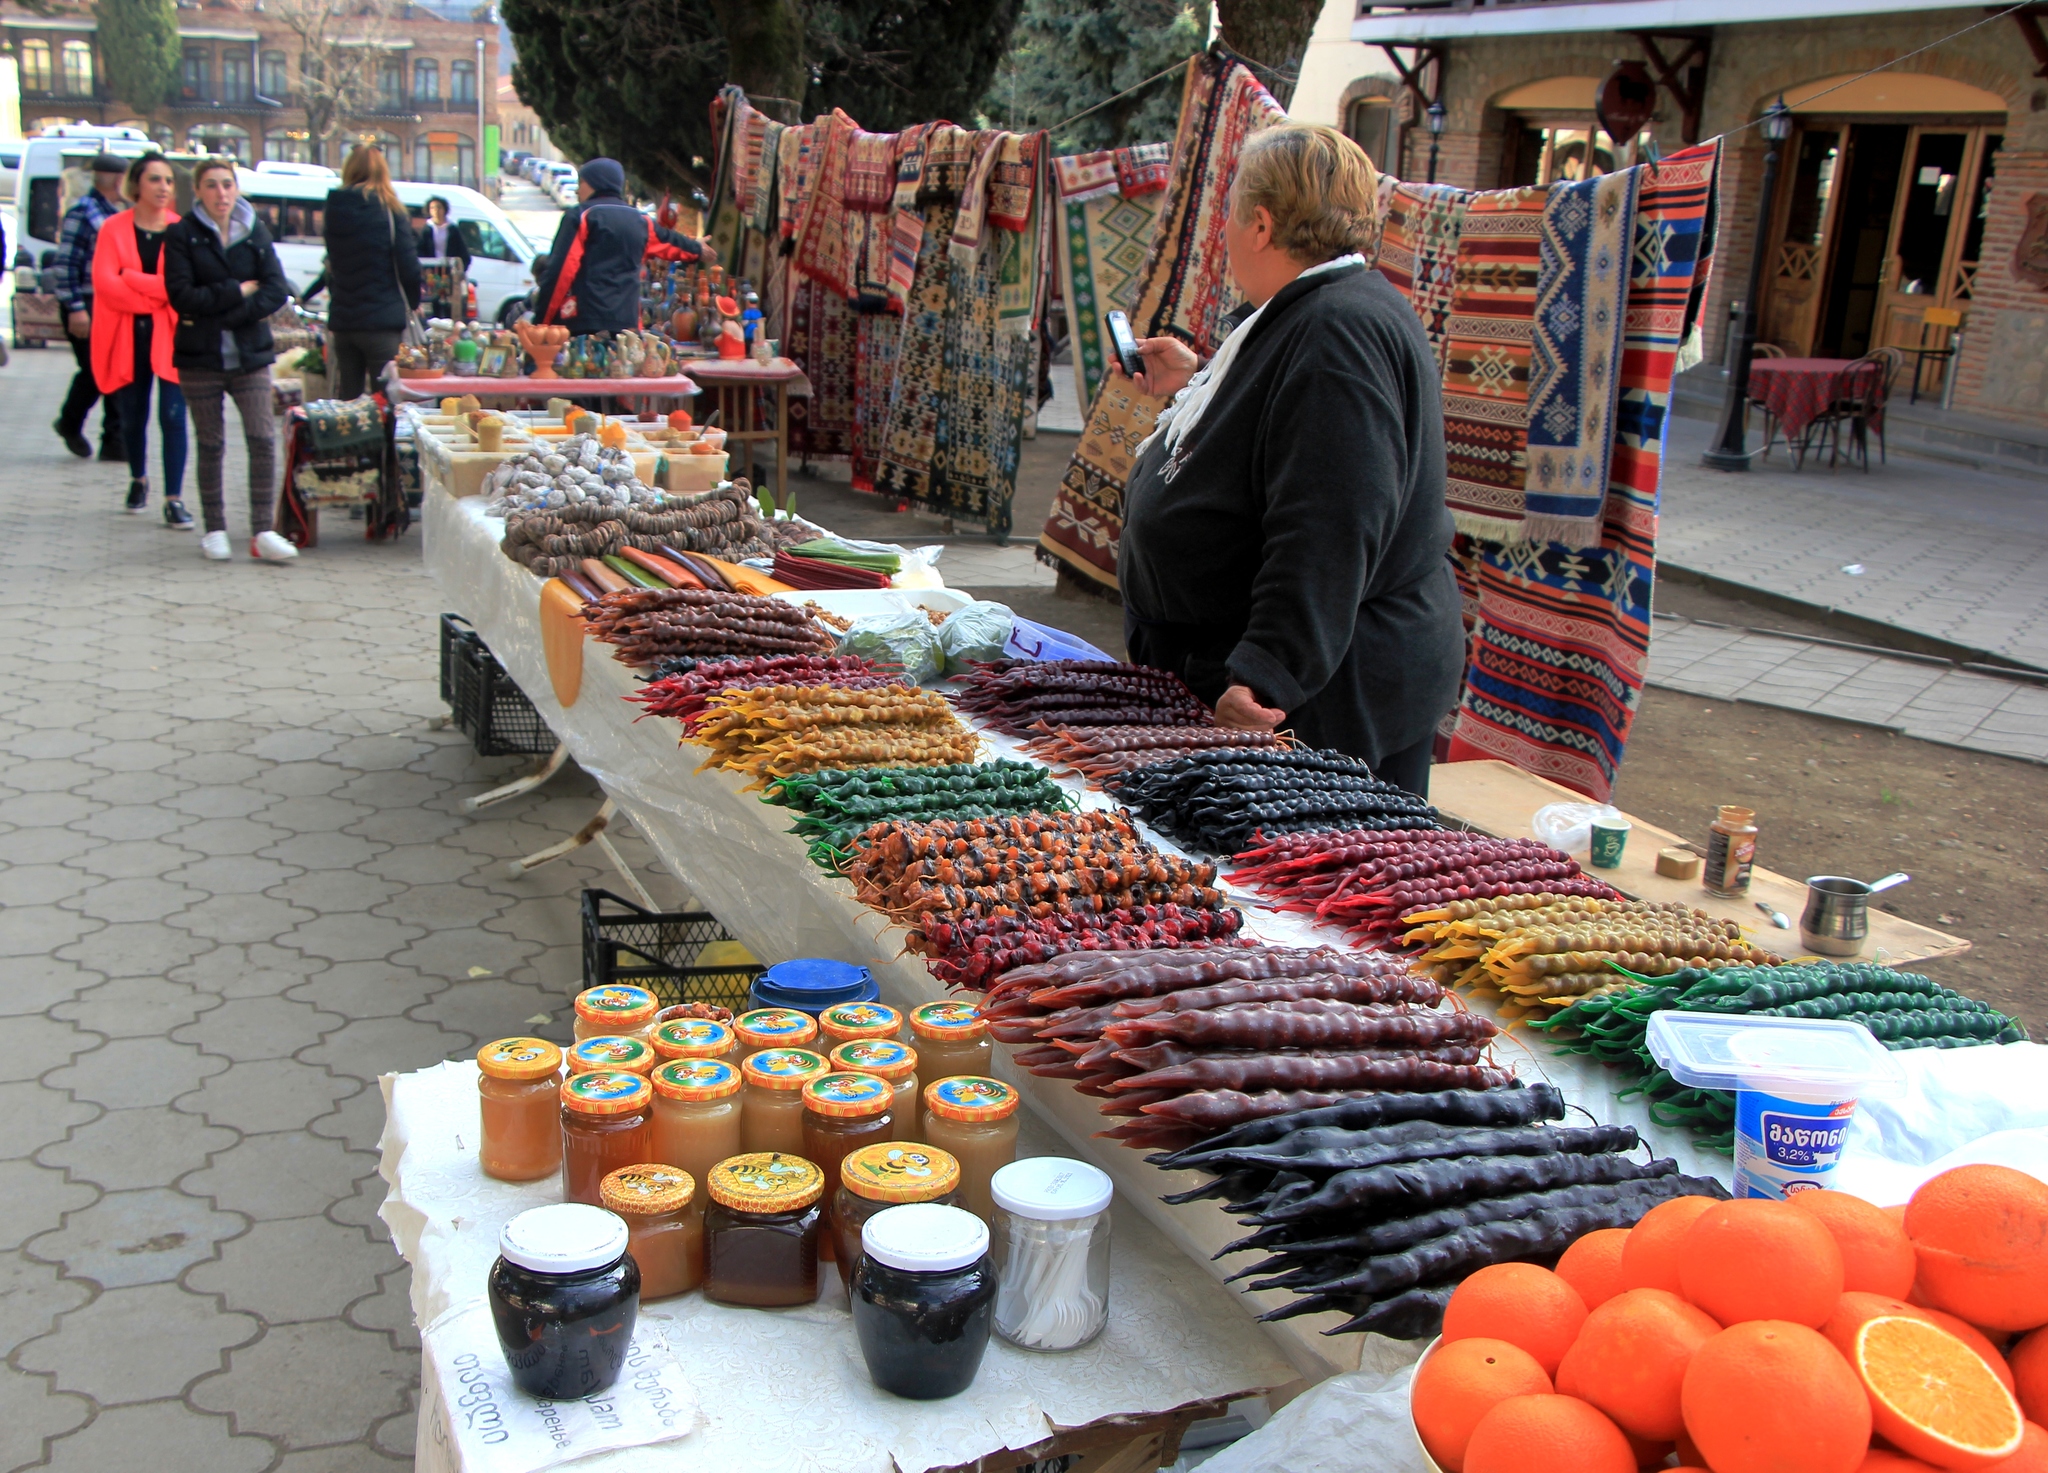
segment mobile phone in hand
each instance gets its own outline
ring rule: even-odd
[[[1106,314],[1106,323],[1114,349],[1125,374],[1135,379],[1140,377],[1145,367],[1125,312],[1114,310]]]

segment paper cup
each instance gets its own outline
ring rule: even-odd
[[[1619,867],[1631,825],[1627,819],[1595,819],[1590,828],[1590,858],[1592,867],[1611,870]]]

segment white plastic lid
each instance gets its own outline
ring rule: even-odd
[[[959,1208],[936,1203],[911,1203],[888,1208],[867,1219],[862,1228],[862,1250],[884,1265],[906,1272],[933,1273],[960,1269],[972,1265],[988,1253],[990,1242],[989,1230],[975,1214]]]
[[[624,1219],[604,1208],[574,1203],[560,1203],[528,1210],[514,1218],[501,1230],[500,1253],[507,1262],[534,1272],[546,1274],[570,1274],[606,1267],[627,1252],[629,1232]]]
[[[1066,1158],[1042,1157],[1016,1161],[997,1169],[991,1180],[991,1196],[998,1207],[1022,1217],[1044,1221],[1065,1221],[1096,1215],[1109,1207],[1115,1190],[1108,1175],[1094,1166]]]
[[[1904,1069],[1863,1025],[1844,1020],[1786,1018],[1667,1010],[1651,1015],[1647,1039],[1649,1052],[1679,1083],[1696,1088],[1762,1091],[1837,1100],[1893,1091],[1905,1083]]]

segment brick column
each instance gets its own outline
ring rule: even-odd
[[[1702,322],[1704,362],[1722,363],[1728,350],[1729,307],[1744,297],[1753,253],[1766,145],[1758,130],[1750,129],[1724,149],[1719,186],[1720,203],[1713,262]],[[1786,160],[1780,158],[1780,181],[1782,185]]]
[[[2048,150],[2015,151],[2008,148],[1998,154],[1979,267],[1967,313],[1964,347],[1957,366],[1956,409],[2039,423],[2048,412],[2048,292],[2014,276],[2011,263],[2026,221],[2028,199],[2048,192]]]

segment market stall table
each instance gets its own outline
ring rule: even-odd
[[[1749,397],[1764,408],[1783,429],[1789,447],[1798,445],[1810,423],[1828,410],[1833,401],[1837,379],[1853,360],[1826,358],[1758,358],[1750,364]]]
[[[443,398],[474,395],[481,401],[527,399],[539,401],[552,397],[574,399],[604,396],[642,399],[649,402],[676,402],[693,398],[700,388],[690,375],[680,374],[657,378],[572,379],[561,377],[460,377],[452,375],[396,379],[395,401],[399,403],[437,402]]]
[[[718,423],[726,431],[727,445],[745,448],[745,473],[751,481],[754,474],[753,446],[758,442],[773,442],[776,448],[774,502],[779,508],[787,505],[786,480],[791,399],[811,397],[811,384],[801,368],[788,358],[777,358],[764,365],[748,359],[688,359],[688,373],[707,389],[716,390]],[[773,390],[772,426],[762,423],[761,389]],[[710,419],[709,411],[699,418]]]

